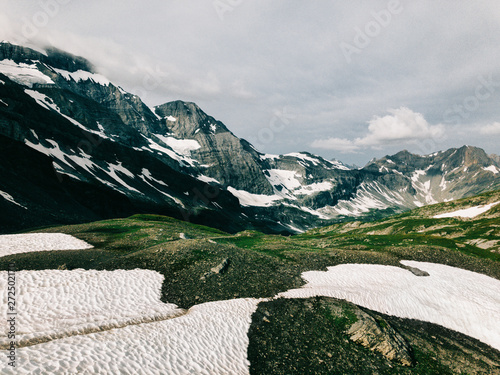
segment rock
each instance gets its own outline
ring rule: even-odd
[[[191,156],[204,166],[198,169],[196,174],[201,174],[213,178],[226,187],[230,186],[238,190],[245,190],[251,193],[273,195],[273,188],[262,171],[260,155],[248,142],[235,136],[223,123],[210,116],[203,111],[194,103],[179,101],[174,101],[155,107],[156,114],[164,119],[163,124],[179,139],[195,139],[201,147],[192,151]],[[169,116],[174,117],[176,121],[165,120]]]
[[[348,329],[347,333],[351,340],[373,351],[378,352],[388,359],[399,363],[405,366],[414,366],[414,361],[411,354],[411,348],[405,339],[397,332],[382,318],[378,316],[378,322],[375,318],[361,310],[356,310],[357,321]]]
[[[212,268],[211,267],[211,272],[218,274],[222,274],[222,273],[226,272],[230,264],[230,260],[229,258],[225,258],[221,263],[216,266]]]
[[[430,276],[428,272],[420,270],[420,269],[413,267],[407,266],[404,268],[411,272],[415,275],[421,277]]]

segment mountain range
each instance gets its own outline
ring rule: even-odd
[[[294,233],[343,220],[377,218],[434,203],[449,201],[500,188],[500,158],[496,155],[488,155],[480,148],[465,146],[422,156],[404,151],[372,161],[362,168],[352,168],[336,160],[328,160],[308,152],[272,155],[259,152],[247,141],[236,136],[221,122],[206,113],[194,103],[176,101],[150,108],[137,96],[127,92],[98,73],[91,63],[84,59],[53,48],[35,50],[3,41],[0,45],[0,188],[0,208],[4,214],[0,219],[0,232],[5,233],[40,226],[86,222],[141,213],[161,214],[234,232],[246,229],[256,229],[269,233]]]

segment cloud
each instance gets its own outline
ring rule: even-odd
[[[484,135],[500,135],[500,122],[494,122],[494,123],[486,125],[480,128],[480,133]]]
[[[290,108],[297,116],[273,142],[265,143],[261,151],[276,154],[310,149],[312,143],[325,158],[338,157],[329,149],[348,153],[345,162],[362,164],[372,158],[380,147],[384,152],[397,151],[403,147],[429,153],[448,147],[458,147],[466,141],[498,153],[494,136],[480,132],[477,124],[492,124],[498,121],[500,92],[496,85],[500,78],[500,48],[500,10],[497,0],[483,0],[480,8],[473,2],[456,2],[451,5],[437,6],[432,1],[402,2],[404,10],[392,19],[348,64],[340,46],[343,42],[352,44],[358,29],[363,30],[374,20],[373,14],[388,9],[388,0],[375,0],[355,3],[334,1],[312,2],[290,0],[293,6],[285,8],[281,2],[224,0],[220,2],[229,5],[221,20],[213,1],[193,0],[189,2],[152,0],[145,4],[126,0],[99,1],[35,0],[16,1],[0,0],[0,38],[24,44],[22,39],[13,39],[12,35],[22,36],[29,22],[38,29],[37,39],[52,41],[55,46],[87,58],[114,83],[143,98],[147,104],[154,105],[177,99],[195,102],[208,113],[222,121],[239,137],[257,140],[259,130],[268,127],[275,109]],[[395,125],[404,114],[380,113],[388,108],[399,108],[403,105],[424,114],[430,125],[421,125],[417,118],[404,119],[405,127]],[[435,125],[447,121],[446,109],[452,110],[457,121],[448,127],[453,129],[442,142],[428,142],[427,148],[421,145],[441,129]],[[482,97],[476,110],[472,110],[479,77],[491,77],[495,83],[479,91]],[[58,12],[48,5],[58,3]],[[399,130],[391,132],[391,124]]]
[[[406,107],[401,107],[398,109],[391,109],[387,111],[391,114],[382,117],[374,116],[368,123],[368,134],[362,137],[351,140],[334,137],[322,140],[316,140],[311,143],[311,147],[322,149],[334,150],[346,153],[359,151],[364,148],[380,149],[387,146],[391,146],[396,144],[401,147],[407,144],[414,144],[420,141],[431,139],[436,140],[441,138],[444,134],[444,126],[440,124],[436,125],[430,125],[425,119],[422,114],[415,112]]]
[[[326,139],[316,140],[311,143],[311,147],[319,149],[333,150],[342,152],[343,153],[353,153],[359,150],[359,146],[355,144],[354,141],[343,138],[338,138],[332,137]]]
[[[414,112],[405,106],[398,109],[392,109],[387,112],[393,114],[382,117],[375,116],[369,123],[369,134],[365,137],[356,139],[356,143],[361,146],[369,146],[373,147],[386,145],[390,143],[399,142],[406,142],[431,138],[437,138],[442,136],[444,132],[444,125],[430,125],[424,118],[422,114]]]

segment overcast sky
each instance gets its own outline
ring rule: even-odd
[[[87,58],[104,74],[118,85],[142,97],[147,104],[154,105],[177,99],[196,102],[204,111],[225,123],[237,136],[247,139],[263,152],[279,154],[297,151],[309,151],[325,157],[363,165],[373,157],[379,157],[405,149],[422,154],[467,144],[482,147],[489,153],[500,153],[500,3],[496,0],[470,1],[393,1],[205,0],[150,0],[146,2],[121,0],[34,0],[14,1],[0,0],[0,38],[20,43],[49,43]]]

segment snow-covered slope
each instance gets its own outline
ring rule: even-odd
[[[195,306],[184,312],[177,310],[174,305],[163,304],[158,300],[162,276],[152,271],[143,270],[123,271],[50,271],[20,271],[19,321],[26,322],[19,328],[27,338],[49,333],[48,340],[36,345],[16,349],[17,365],[15,371],[3,362],[2,374],[65,373],[91,374],[96,373],[187,374],[249,374],[249,363],[247,357],[248,338],[247,334],[253,313],[262,299],[240,299],[212,302]],[[432,322],[476,338],[500,350],[500,329],[497,323],[500,318],[500,281],[483,275],[439,264],[410,261],[402,261],[404,265],[428,272],[430,276],[417,276],[408,270],[396,267],[379,265],[346,264],[328,268],[327,272],[312,271],[302,274],[309,283],[301,288],[282,293],[278,297],[303,298],[320,295],[343,299],[386,314]],[[138,324],[155,313],[160,313],[160,321]],[[103,326],[104,333],[92,329],[97,325]],[[109,323],[127,320],[122,326]]]

